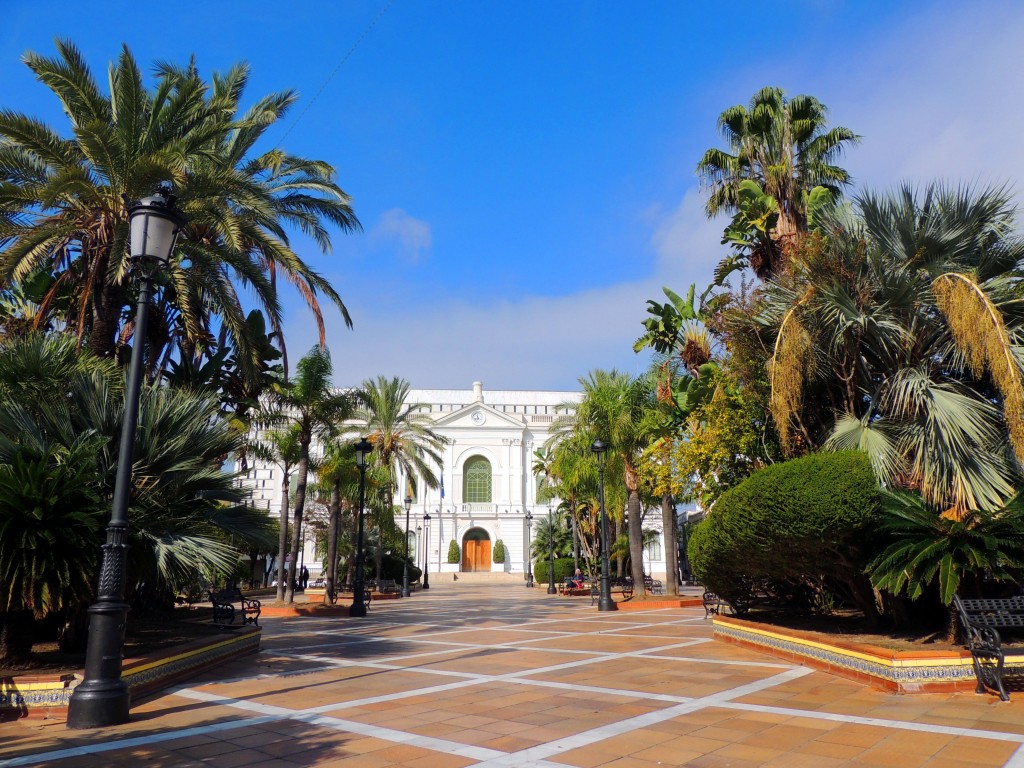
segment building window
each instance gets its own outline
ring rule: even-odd
[[[470,459],[464,464],[463,487],[463,500],[467,503],[484,503],[492,501],[492,478],[490,462],[485,458],[478,456]]]
[[[659,534],[653,531],[645,531],[645,541],[646,557],[648,562],[662,561],[662,553],[661,538]]]

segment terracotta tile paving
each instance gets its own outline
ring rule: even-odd
[[[672,609],[600,614],[585,600],[570,600],[513,585],[479,585],[443,583],[410,599],[374,602],[368,617],[266,619],[262,652],[195,677],[187,686],[138,702],[127,725],[88,732],[67,731],[62,724],[34,721],[0,724],[0,766],[59,764],[63,768],[142,765],[169,768],[203,766],[279,768],[300,766],[481,768],[652,768],[656,766],[822,768],[833,766],[881,766],[939,768],[1024,765],[1024,695],[1007,704],[975,694],[898,696],[714,640],[702,609]]]

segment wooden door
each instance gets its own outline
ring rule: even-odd
[[[490,540],[465,540],[463,548],[462,571],[490,571],[491,544]]]

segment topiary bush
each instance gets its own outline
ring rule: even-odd
[[[492,559],[495,564],[504,564],[506,557],[506,548],[501,539],[498,539],[495,544],[492,554]]]
[[[830,602],[832,589],[862,610],[870,621],[878,618],[874,595],[863,571],[875,548],[872,526],[878,519],[882,494],[867,456],[859,451],[815,454],[766,467],[722,495],[691,535],[687,550],[692,569],[703,584],[742,611],[754,590],[785,597],[784,606],[791,611],[821,609]]]
[[[555,583],[561,582],[574,573],[574,560],[571,558],[555,558]],[[534,576],[535,582],[541,583],[545,583],[549,581],[549,568],[550,564],[548,559],[536,561],[534,565]]]
[[[461,562],[461,555],[459,546],[455,540],[451,540],[448,551],[447,560],[448,564],[456,564]]]
[[[403,558],[389,553],[382,556],[381,567],[381,579],[391,579],[401,583],[403,578]],[[422,570],[412,564],[410,560],[408,569],[410,584],[418,580],[422,574]]]

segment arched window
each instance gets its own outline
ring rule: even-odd
[[[485,457],[476,456],[468,460],[464,465],[463,484],[463,501],[467,503],[484,503],[492,501],[492,478],[490,462]]]

